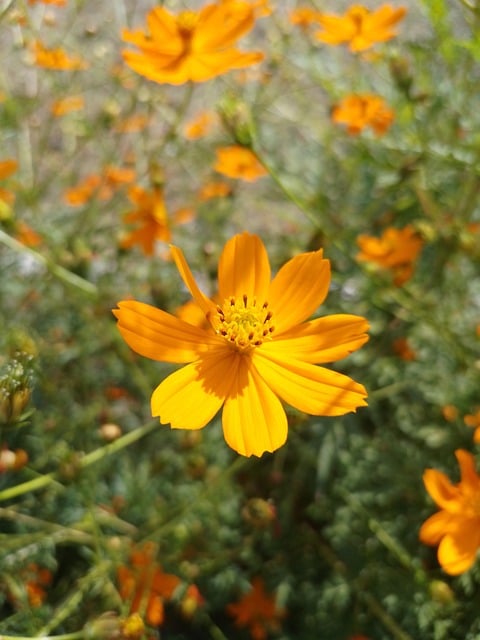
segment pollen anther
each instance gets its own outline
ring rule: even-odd
[[[225,300],[222,306],[217,306],[217,315],[215,325],[217,333],[222,336],[233,346],[241,351],[246,351],[261,345],[265,339],[270,339],[274,329],[272,322],[273,313],[268,308],[268,302],[264,302],[261,306],[257,305],[257,300],[249,297],[244,293],[240,298],[231,297]]]

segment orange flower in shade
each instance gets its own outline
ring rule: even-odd
[[[406,361],[412,361],[416,360],[417,356],[415,351],[411,347],[407,339],[403,337],[401,337],[394,340],[393,345],[393,350],[397,356]]]
[[[242,52],[234,46],[237,40],[253,28],[255,20],[255,10],[248,2],[237,0],[235,2],[207,4],[197,12],[186,10],[174,15],[162,6],[154,7],[147,15],[147,32],[123,30],[122,36],[125,41],[139,48],[141,52],[123,51],[123,57],[128,66],[141,75],[156,82],[178,85],[189,81],[203,82],[234,69],[241,69],[257,63],[264,58],[261,52]]]
[[[300,27],[304,29],[308,27],[312,24],[318,24],[318,18],[320,14],[318,11],[310,7],[299,7],[293,10],[289,14],[289,19],[292,24]]]
[[[451,404],[448,404],[442,407],[442,414],[445,420],[449,422],[451,422],[455,421],[458,417],[458,410],[455,406]]]
[[[464,416],[464,421],[465,425],[474,429],[473,441],[478,445],[480,442],[480,409],[473,414],[468,414]]]
[[[238,602],[228,605],[227,610],[230,615],[235,618],[235,624],[239,627],[248,627],[252,638],[255,640],[265,640],[269,632],[274,632],[280,629],[282,619],[285,615],[285,611],[277,608],[274,596],[265,591],[263,580],[260,578],[254,578],[251,583],[252,587],[250,591],[243,596]]]
[[[198,197],[200,201],[207,201],[216,198],[220,198],[225,197],[231,194],[232,190],[231,186],[224,182],[216,181],[212,181],[202,186],[198,193]]]
[[[51,584],[53,577],[51,572],[47,569],[41,567],[35,563],[31,563],[19,572],[19,578],[24,588],[29,606],[35,608],[41,606],[45,600],[47,595],[46,588]],[[21,591],[14,590],[9,590],[7,594],[8,599],[17,609],[22,603]]]
[[[34,55],[34,61],[37,66],[52,70],[81,70],[86,69],[88,65],[86,63],[83,59],[77,56],[71,56],[67,54],[63,48],[56,48],[54,49],[45,47],[40,41],[35,41],[32,48]]]
[[[453,485],[445,474],[433,469],[426,469],[423,478],[426,489],[440,510],[425,521],[420,530],[419,535],[421,542],[430,545],[438,545],[438,560],[444,571],[451,575],[457,575],[463,573],[472,567],[476,559],[477,551],[480,547],[480,478],[476,472],[474,457],[467,451],[459,449],[454,452],[461,470],[461,478],[458,484]]]
[[[77,95],[73,95],[56,101],[52,104],[51,109],[51,113],[56,117],[61,117],[69,113],[77,111],[84,109],[85,103],[83,96]]]
[[[265,247],[258,236],[242,232],[227,242],[220,257],[218,269],[218,304],[205,296],[199,289],[180,249],[171,246],[172,256],[186,285],[208,322],[207,329],[190,324],[147,304],[130,300],[120,302],[113,312],[118,320],[118,327],[127,344],[139,354],[160,361],[188,364],[167,377],[154,391],[151,401],[152,414],[159,417],[162,424],[170,423],[172,428],[199,429],[205,426],[223,406],[222,424],[226,442],[238,453],[249,456],[277,450],[287,439],[287,419],[280,398],[300,411],[314,415],[342,415],[365,405],[366,392],[364,387],[343,374],[314,365],[338,360],[359,348],[367,339],[368,324],[364,318],[351,315],[332,315],[305,322],[325,299],[330,285],[330,262],[323,258],[322,250],[297,255],[285,264],[271,281],[269,260]]]
[[[233,146],[223,147],[216,150],[217,160],[214,166],[216,171],[231,178],[239,179],[247,181],[254,181],[268,173],[264,166],[259,161],[253,152],[249,149],[240,145],[231,145]]]
[[[0,181],[10,177],[14,173],[17,171],[18,165],[17,161],[12,159],[8,159],[6,160],[0,161]],[[0,188],[0,202],[3,202],[7,204],[12,204],[15,199],[15,194],[8,190]],[[1,210],[0,212],[0,219],[1,217]]]
[[[356,240],[361,250],[356,256],[359,261],[370,262],[377,265],[381,268],[391,270],[393,274],[395,285],[400,286],[413,276],[414,263],[423,247],[423,242],[410,224],[402,229],[390,227],[385,230],[380,238],[361,234]]]
[[[160,626],[164,620],[164,603],[172,598],[175,591],[182,581],[178,576],[164,573],[159,565],[155,562],[156,548],[155,544],[147,542],[140,548],[134,550],[130,557],[129,566],[120,566],[117,570],[117,579],[119,586],[119,593],[122,600],[130,602],[130,614],[140,612],[151,626]],[[185,594],[184,601],[190,606],[192,598],[198,606],[204,600],[195,585],[190,585]]]
[[[392,123],[394,118],[394,112],[390,109],[382,98],[375,95],[364,94],[362,95],[349,95],[342,99],[340,103],[333,108],[332,117],[333,122],[347,125],[347,132],[352,135],[358,135],[365,127],[370,126],[377,135],[384,135]]]
[[[184,128],[184,134],[187,139],[192,140],[199,139],[207,135],[207,134],[212,128],[216,120],[216,113],[205,111],[200,113],[187,123]]]
[[[26,246],[30,247],[34,247],[39,246],[42,242],[42,237],[33,229],[26,223],[22,221],[18,221],[15,226],[15,238],[20,242]]]
[[[372,11],[361,5],[354,5],[348,8],[345,14],[341,15],[318,13],[317,22],[324,28],[316,34],[317,39],[329,45],[348,44],[351,52],[358,52],[367,50],[377,43],[387,41],[396,36],[395,26],[404,16],[406,12],[406,7],[395,8],[386,3],[377,9]]]
[[[136,206],[135,210],[125,215],[124,221],[128,223],[133,223],[137,225],[136,229],[132,231],[121,240],[120,245],[123,248],[130,248],[135,245],[140,245],[145,255],[150,256],[154,254],[155,244],[158,241],[168,242],[171,238],[171,234],[169,226],[167,213],[162,189],[155,187],[151,191],[147,191],[138,186],[132,186],[129,190],[128,195],[130,200]]]

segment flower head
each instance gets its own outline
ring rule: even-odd
[[[249,181],[254,181],[268,173],[264,166],[259,161],[253,152],[249,149],[240,145],[231,145],[233,146],[223,147],[216,150],[217,160],[214,169],[218,172],[231,178]]]
[[[0,161],[0,181],[10,177],[14,173],[17,171],[18,165],[17,161],[13,159],[9,159]],[[15,198],[15,194],[7,189],[0,188],[0,204],[10,205],[14,202]],[[2,217],[0,209],[0,220]]]
[[[255,20],[255,8],[247,2],[238,0],[234,2],[208,4],[198,11],[184,10],[175,16],[163,7],[156,6],[147,14],[147,32],[123,30],[122,36],[125,41],[138,47],[141,52],[123,51],[123,59],[134,71],[153,81],[178,85],[189,81],[203,82],[234,69],[248,67],[264,59],[261,52],[242,52],[234,46],[238,39],[253,28]]]
[[[433,469],[426,469],[423,478],[426,489],[440,510],[425,521],[420,529],[419,536],[422,542],[429,545],[438,545],[438,560],[443,569],[450,575],[457,575],[465,572],[473,565],[476,559],[477,551],[480,547],[480,478],[475,469],[475,460],[471,453],[459,448],[454,452],[460,467],[461,475],[460,483],[454,485],[444,473]]]
[[[347,43],[351,52],[360,52],[368,49],[378,42],[382,42],[392,39],[396,34],[394,27],[404,16],[407,9],[403,7],[395,8],[386,3],[377,9],[372,11],[361,5],[351,5],[343,15],[327,14],[318,14],[316,20],[324,28],[316,34],[318,40],[331,45]]]
[[[132,186],[129,191],[129,198],[137,208],[124,216],[124,221],[138,225],[137,228],[128,233],[122,240],[120,244],[122,248],[129,248],[137,244],[140,245],[145,255],[150,256],[154,254],[155,242],[160,241],[168,242],[171,237],[167,213],[164,200],[163,192],[160,188],[156,187],[151,191],[147,191],[138,186]]]
[[[37,66],[53,70],[81,70],[86,69],[88,65],[83,59],[78,56],[72,56],[66,53],[63,48],[48,48],[43,45],[43,43],[37,40],[33,44],[34,61]]]
[[[285,611],[281,609],[277,608],[274,596],[265,591],[263,580],[255,577],[252,581],[252,589],[242,597],[238,602],[228,605],[227,609],[228,613],[234,617],[236,625],[240,627],[249,627],[251,637],[255,640],[265,640],[269,631],[279,631],[281,620],[285,615]]]
[[[305,322],[325,299],[330,285],[330,265],[320,250],[298,255],[287,262],[271,281],[269,262],[265,247],[258,236],[242,232],[227,242],[220,257],[218,272],[218,304],[206,297],[199,289],[180,249],[171,247],[172,256],[186,285],[208,322],[207,328],[195,326],[147,304],[131,300],[119,302],[113,313],[118,318],[118,328],[129,346],[139,354],[160,361],[188,364],[167,377],[155,390],[151,399],[152,415],[159,416],[161,424],[170,423],[172,428],[199,429],[205,426],[223,406],[222,422],[225,439],[232,448],[242,455],[260,455],[266,451],[273,451],[283,445],[287,437],[287,420],[280,398],[300,411],[314,415],[342,415],[365,405],[366,392],[364,387],[343,374],[315,365],[335,361],[358,349],[367,339],[368,324],[364,318],[346,314],[327,316]]]
[[[365,127],[370,126],[377,135],[383,135],[388,129],[393,121],[394,113],[380,96],[367,94],[355,94],[344,97],[334,108],[332,112],[332,120],[336,123],[346,124],[348,133],[352,135],[358,135]]]
[[[357,255],[357,260],[373,263],[384,269],[392,270],[394,278],[394,283],[398,286],[402,285],[413,275],[414,263],[423,247],[423,240],[416,234],[415,230],[410,224],[402,229],[390,227],[385,230],[380,238],[364,235],[358,237],[357,242],[361,250]]]

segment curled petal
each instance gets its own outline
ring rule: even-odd
[[[476,472],[474,455],[465,450],[459,449],[455,451],[455,455],[459,464],[461,472],[461,484],[469,487],[474,492],[480,492],[480,479]]]
[[[455,517],[454,515],[442,510],[429,517],[422,525],[419,532],[419,538],[422,543],[430,545],[437,545],[443,537],[455,527]]]
[[[285,443],[288,429],[286,415],[280,401],[251,365],[251,360],[241,356],[237,356],[237,372],[229,395],[224,405],[222,420],[225,439],[229,446],[242,455],[249,456],[253,455],[260,456],[265,452],[273,452]]]
[[[113,313],[118,321],[118,329],[127,343],[136,353],[155,360],[167,362],[181,363],[194,361],[211,346],[218,344],[219,340],[214,334],[189,324],[165,312],[150,305],[132,300],[118,302],[118,309],[114,309]]]
[[[440,543],[438,550],[438,560],[445,572],[451,575],[458,575],[465,572],[472,567],[476,559],[477,551],[480,546],[480,535],[479,518],[471,522],[466,521],[465,526],[461,527],[453,534],[449,534],[444,537]]]
[[[357,407],[366,406],[367,393],[364,387],[347,376],[340,373],[310,364],[288,359],[283,355],[277,360],[276,355],[259,348],[254,352],[253,361],[256,368],[269,387],[281,398],[286,402],[299,410],[312,415],[323,415],[327,416],[342,415],[349,412],[355,411]]]
[[[271,351],[278,355],[283,354],[298,360],[315,364],[333,362],[345,357],[362,346],[368,339],[366,332],[369,326],[367,321],[363,317],[345,314],[340,314],[322,317],[306,323],[301,324],[283,333],[279,339],[264,343],[261,349],[267,352]]]
[[[271,283],[268,299],[271,308],[274,312],[275,337],[309,318],[325,299],[330,285],[330,262],[323,258],[323,251],[319,250],[298,255],[287,262],[278,272]]]
[[[460,494],[458,488],[451,483],[449,479],[444,473],[434,469],[427,469],[423,475],[423,480],[426,490],[437,505],[443,509],[451,513],[459,513],[462,509],[462,503]]]
[[[268,255],[264,245],[258,236],[246,232],[235,236],[226,243],[219,260],[218,275],[219,298],[221,302],[231,296],[240,297],[245,294],[250,298],[256,297],[259,303],[267,301],[271,273]]]

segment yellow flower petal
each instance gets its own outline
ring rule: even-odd
[[[330,281],[330,262],[323,258],[323,251],[304,253],[296,256],[287,262],[279,271],[271,283],[268,298],[270,308],[274,311],[275,337],[311,316],[324,300],[328,292]]]
[[[423,480],[426,490],[437,505],[451,513],[457,513],[462,510],[462,505],[459,494],[458,488],[453,485],[444,473],[434,469],[427,469],[423,475]]]
[[[199,306],[203,311],[207,317],[216,311],[216,307],[212,301],[200,291],[182,252],[179,248],[172,245],[170,248],[172,256],[175,262],[181,276],[185,284],[193,297]]]
[[[266,350],[258,347],[253,353],[252,360],[260,375],[272,390],[286,402],[299,410],[312,415],[323,415],[327,416],[341,415],[356,410],[357,407],[366,406],[367,393],[364,387],[347,376],[337,372],[289,358],[283,352],[277,356],[273,349]]]
[[[455,534],[450,534],[445,536],[440,543],[438,550],[438,560],[443,569],[450,575],[458,575],[470,569],[475,562],[478,548],[480,547],[480,531],[478,519],[472,522],[473,526],[465,526],[461,528]]]
[[[295,359],[314,364],[333,362],[345,357],[360,347],[368,340],[368,336],[365,332],[369,326],[367,321],[359,316],[344,314],[338,314],[323,317],[302,324],[283,333],[280,338],[271,342],[265,342],[261,349],[266,352],[271,351],[278,355],[283,354]]]
[[[268,300],[268,295],[271,271],[267,252],[264,245],[259,237],[245,232],[235,236],[227,242],[219,260],[218,275],[219,298],[221,303],[232,296],[239,298],[246,294],[249,299],[254,298],[261,304]]]
[[[192,46],[195,51],[199,51],[225,49],[234,45],[238,39],[252,29],[254,25],[254,12],[251,6],[243,2],[237,2],[234,11],[226,5],[218,4],[211,4],[207,5],[200,11],[198,28],[194,33],[192,39]]]
[[[419,538],[422,543],[430,545],[437,545],[440,541],[450,530],[456,519],[454,515],[442,510],[429,517],[422,525],[419,531]]]
[[[118,321],[118,329],[127,343],[133,350],[141,355],[155,360],[178,363],[190,362],[198,359],[199,355],[218,343],[223,341],[213,334],[185,322],[180,319],[150,305],[135,301],[123,301],[118,303],[119,309],[114,309],[113,313]]]
[[[159,417],[162,424],[170,423],[172,428],[191,429],[198,429],[204,427],[215,415],[222,405],[234,382],[235,370],[235,363],[231,356],[230,349],[224,347],[216,349],[209,357],[185,366],[167,377],[154,391],[151,400],[152,415]]]
[[[285,412],[280,401],[251,365],[251,361],[248,357],[236,356],[237,369],[233,381],[232,389],[223,409],[222,421],[225,440],[236,452],[242,455],[249,456],[253,455],[260,456],[265,452],[272,452],[282,446],[286,442],[288,427]]]

